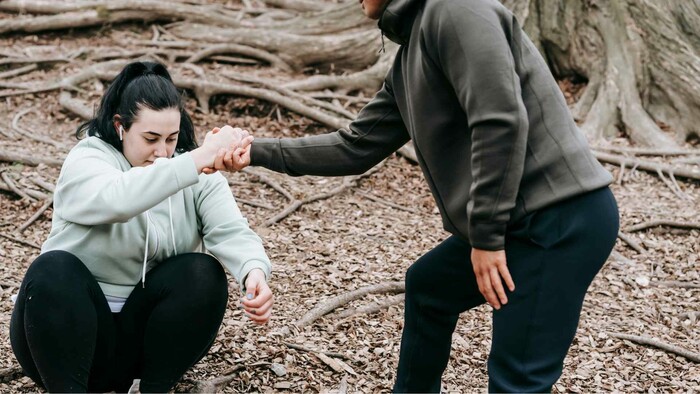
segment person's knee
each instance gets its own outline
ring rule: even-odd
[[[406,284],[406,294],[411,296],[422,293],[426,288],[426,284],[431,281],[429,280],[431,273],[429,269],[429,263],[423,256],[407,269],[405,282]]]
[[[40,255],[31,265],[28,270],[25,277],[28,287],[31,287],[33,291],[40,291],[62,293],[78,287],[85,284],[85,280],[90,276],[89,272],[82,262],[75,256],[69,252],[61,251],[50,251]]]
[[[215,300],[223,298],[226,299],[228,295],[228,286],[225,272],[219,261],[215,258],[209,255],[201,253],[191,253],[182,256],[184,262],[180,265],[181,271],[178,275],[186,281],[189,292],[194,296],[198,296]]]

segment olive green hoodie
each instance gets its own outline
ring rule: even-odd
[[[64,162],[55,190],[53,219],[51,232],[41,251],[60,250],[70,252],[83,262],[97,280],[106,296],[127,297],[146,272],[160,261],[179,253],[201,251],[203,247],[221,262],[240,283],[253,268],[261,268],[269,278],[271,266],[260,239],[250,228],[238,208],[226,180],[221,174],[199,175],[190,153],[185,153],[170,159],[159,159],[152,165],[145,167],[132,167],[121,152],[97,137],[89,137],[79,142],[71,151]]]
[[[445,229],[480,249],[503,250],[508,226],[528,213],[609,184],[613,179],[591,153],[586,140],[575,124],[563,96],[546,63],[511,13],[496,0],[392,0],[381,15],[379,26],[386,36],[401,45],[382,88],[349,126],[332,133],[295,139],[256,139],[252,145],[251,164],[294,175],[348,175],[364,172],[411,139],[415,147],[418,161],[441,213]]]

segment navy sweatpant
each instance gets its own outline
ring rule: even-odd
[[[223,318],[228,296],[227,278],[219,262],[211,256],[199,253],[182,254],[165,260],[147,273],[145,288],[139,283],[132,292],[120,313],[111,313],[103,292],[90,272],[77,257],[65,251],[50,251],[39,256],[29,268],[21,286],[11,321],[10,336],[13,350],[26,375],[50,392],[125,392],[136,377],[141,379],[140,392],[168,392],[190,367],[204,356],[213,342]]]
[[[533,212],[508,228],[505,247],[508,268],[516,286],[512,293],[504,286],[509,302],[499,310],[494,310],[492,343],[488,361],[489,392],[548,392],[561,375],[564,359],[575,335],[584,298],[589,285],[608,257],[615,242],[619,226],[617,205],[611,191],[606,187]],[[471,246],[462,239],[452,236],[422,257],[408,269],[406,278],[405,321],[401,345],[400,356],[394,392],[436,392],[440,391],[441,377],[449,359],[452,335],[460,313],[484,303],[485,299],[479,291],[470,260]]]

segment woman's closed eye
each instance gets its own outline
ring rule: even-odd
[[[144,139],[150,143],[154,143],[158,141],[158,138],[146,138]],[[169,138],[165,140],[168,143],[172,143],[177,141],[177,138]]]

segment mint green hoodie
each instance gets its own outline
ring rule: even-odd
[[[169,159],[159,159],[152,165],[145,167],[132,167],[120,151],[96,137],[88,137],[77,144],[71,151],[64,162],[55,190],[52,228],[48,238],[42,247],[42,253],[53,250],[67,251],[79,258],[91,272],[107,296],[127,297],[146,272],[165,259],[179,253],[198,252],[204,248],[224,265],[240,283],[253,268],[260,268],[269,278],[271,266],[260,239],[251,229],[239,210],[225,178],[220,173],[198,175],[194,161],[188,152]]]

